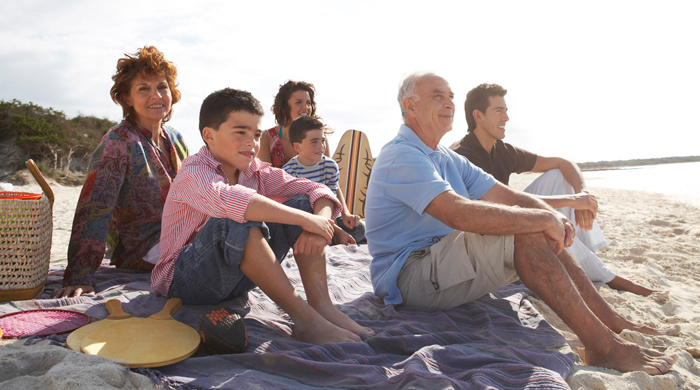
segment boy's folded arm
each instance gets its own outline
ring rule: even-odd
[[[320,236],[329,243],[332,237],[334,222],[327,217],[324,217],[323,213],[316,215],[280,204],[261,195],[256,194],[251,197],[244,216],[246,220],[272,222],[293,225],[299,225],[306,231]],[[317,202],[321,204],[324,202]]]
[[[306,212],[288,207],[259,194],[254,194],[249,201],[244,214],[245,220],[257,221],[261,221],[294,225],[302,225],[304,221],[304,217],[308,215]]]
[[[314,214],[327,218],[332,218],[336,206],[335,202],[331,199],[325,197],[321,197],[316,200],[313,205],[314,210]]]
[[[265,188],[268,193],[262,193],[260,194],[268,197],[281,196],[292,196],[300,194],[307,194],[313,208],[317,200],[323,198],[327,198],[335,203],[331,218],[336,218],[340,215],[342,208],[340,203],[333,192],[324,184],[317,183],[303,178],[296,178],[281,170],[275,170],[271,169],[264,172],[266,185]]]
[[[215,218],[228,218],[241,223],[246,222],[245,213],[251,198],[256,195],[256,191],[241,185],[232,186],[214,177],[210,177],[206,175],[192,175],[180,180],[178,185],[171,187],[170,195],[175,202],[184,203],[200,212]]]
[[[331,214],[327,217],[334,219],[341,215],[342,210],[342,206],[340,202],[335,195],[326,186],[321,184],[318,188],[316,188],[309,192],[309,198],[311,203],[315,210],[317,210],[317,201],[324,199],[330,201],[332,205],[331,208]]]

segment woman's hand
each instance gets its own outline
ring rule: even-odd
[[[56,290],[52,293],[52,298],[56,298],[77,297],[83,294],[94,294],[95,292],[94,286],[90,285],[72,285],[64,287]]]

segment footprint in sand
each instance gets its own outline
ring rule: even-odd
[[[645,250],[645,249],[638,247],[636,247],[629,250],[632,254],[637,255],[639,256],[644,254]]]
[[[666,227],[672,226],[676,226],[676,225],[664,220],[655,219],[648,221],[648,224],[655,226]]]
[[[674,228],[673,231],[674,234],[679,235],[684,235],[686,233],[686,229],[684,228]]]
[[[661,308],[665,315],[670,317],[675,315],[679,306],[679,305],[676,304],[672,302],[667,302],[661,306]]]
[[[654,301],[661,303],[664,303],[668,301],[669,297],[670,291],[660,291],[650,294],[648,297]]]

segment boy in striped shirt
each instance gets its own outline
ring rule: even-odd
[[[352,215],[348,209],[342,192],[339,186],[339,168],[337,163],[324,155],[325,147],[325,126],[318,117],[301,116],[292,122],[289,129],[289,138],[298,155],[289,160],[282,169],[294,177],[303,178],[326,185],[329,189],[335,193],[342,206],[341,216],[336,219],[333,240],[333,244],[355,244],[364,239],[365,231],[364,223],[358,215]]]
[[[157,294],[180,298],[185,304],[208,305],[242,296],[257,286],[290,315],[295,325],[294,336],[301,341],[317,344],[336,342],[359,341],[361,335],[373,335],[373,330],[361,326],[339,311],[330,300],[326,278],[325,245],[331,242],[334,228],[333,218],[340,213],[340,203],[326,186],[303,179],[295,178],[257,159],[261,136],[260,123],[264,112],[258,100],[247,92],[227,88],[210,94],[203,102],[200,112],[200,131],[206,145],[197,153],[183,161],[181,169],[171,187],[163,211],[160,258],[152,273],[151,284]],[[301,298],[289,281],[280,264],[291,247],[306,291],[308,303]]]

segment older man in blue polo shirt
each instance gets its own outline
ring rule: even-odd
[[[382,149],[374,165],[368,188],[366,207],[367,238],[373,259],[370,269],[375,293],[388,304],[448,309],[470,301],[518,279],[541,297],[578,336],[586,348],[586,364],[616,369],[624,372],[642,370],[650,374],[667,373],[677,358],[627,342],[615,334],[626,328],[649,334],[665,333],[652,328],[632,323],[614,311],[599,295],[583,271],[565,248],[571,245],[575,232],[571,221],[541,201],[527,194],[511,190],[438,142],[452,127],[454,111],[453,94],[447,81],[432,73],[415,73],[408,76],[401,85],[398,98],[404,120],[397,136]]]

